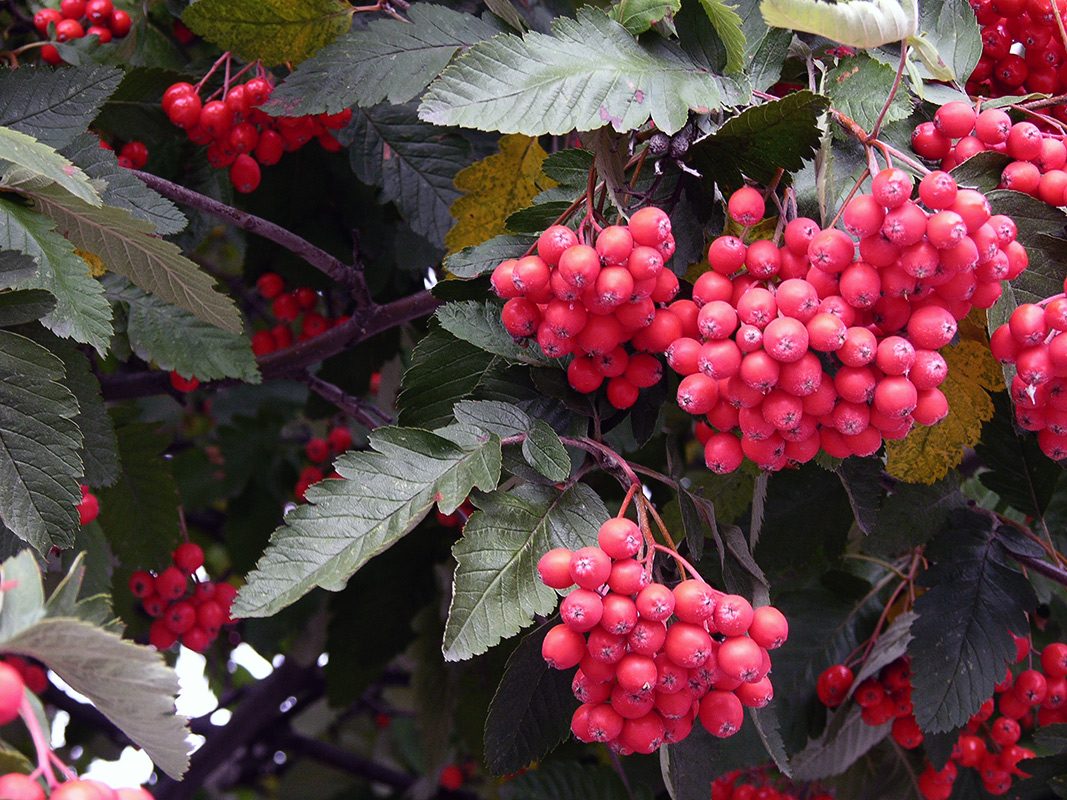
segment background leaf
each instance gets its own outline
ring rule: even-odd
[[[532,235],[522,235],[504,234],[492,238],[477,245],[465,247],[461,250],[453,253],[446,258],[444,266],[450,273],[459,278],[472,278],[492,271],[501,261],[521,255],[525,250],[536,242],[537,237]]]
[[[282,0],[197,0],[182,13],[182,20],[193,31],[224,50],[232,51],[245,61],[261,60],[268,66],[302,61],[349,29],[353,8],[341,0],[304,0],[296,4]]]
[[[768,25],[819,35],[844,45],[859,48],[871,48],[906,39],[916,33],[918,22],[918,8],[915,0],[853,0],[847,3],[824,3],[817,0],[761,0],[760,9]]]
[[[969,7],[964,0],[924,0],[920,5],[920,36],[928,41],[940,58],[951,70],[956,81],[961,84],[967,80],[982,54],[982,42],[978,24],[973,13],[968,13]]]
[[[29,135],[56,149],[63,147],[85,132],[106,100],[118,86],[123,74],[117,67],[94,65],[81,67],[69,67],[58,70],[41,70],[31,65],[5,70],[0,75],[0,124]]]
[[[509,781],[501,787],[501,797],[505,800],[588,800],[593,797],[599,800],[629,800],[631,796],[616,772],[607,766],[592,766],[575,762],[551,762],[536,770],[526,772]]]
[[[628,31],[636,36],[648,30],[655,24],[668,15],[677,12],[681,6],[681,0],[627,0],[615,4],[610,8],[609,16],[624,26]]]
[[[889,97],[896,79],[896,69],[890,65],[861,54],[850,58],[843,58],[836,67],[827,73],[824,84],[832,106],[856,122],[865,130],[871,131],[885,103],[885,98]],[[885,116],[885,124],[905,119],[911,114],[911,102],[906,92],[897,92]]]
[[[533,344],[523,347],[514,341],[503,326],[498,305],[492,302],[482,303],[474,301],[446,304],[435,314],[435,318],[443,328],[459,338],[514,363],[522,363],[540,366],[552,364],[553,360],[548,358]]]
[[[840,774],[889,735],[891,725],[873,726],[867,724],[861,717],[862,708],[852,703],[836,712],[843,719],[827,725],[826,734],[811,742],[807,748],[795,754],[791,760],[794,778],[800,780],[816,780]]]
[[[741,69],[745,64],[745,58],[746,38],[741,18],[736,11],[736,6],[731,6],[721,0],[701,0],[701,5],[719,36],[722,40],[727,52],[727,62],[725,68],[727,74],[733,73]]]

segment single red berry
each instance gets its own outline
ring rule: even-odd
[[[197,625],[185,631],[181,636],[182,645],[191,650],[198,653],[202,653],[208,648],[215,637],[210,634],[202,628]]]
[[[149,572],[141,570],[134,572],[130,579],[129,584],[130,591],[135,597],[143,599],[151,595],[155,592],[155,579]]]
[[[197,611],[191,602],[182,600],[171,604],[162,618],[169,629],[176,634],[181,634],[191,629],[197,620]]]
[[[327,443],[332,454],[336,456],[350,448],[353,443],[353,439],[349,429],[342,427],[338,427],[330,430],[327,437]]]
[[[178,42],[184,45],[187,45],[193,42],[196,36],[179,18],[175,18],[172,28],[173,35]]]
[[[74,20],[79,20],[85,15],[86,7],[86,0],[61,0],[60,7],[60,12],[65,19]]]
[[[823,671],[817,681],[816,690],[818,697],[823,704],[830,707],[838,705],[843,701],[852,685],[854,678],[852,671],[847,666],[840,664],[835,664]]]
[[[46,795],[39,782],[26,775],[18,773],[11,773],[0,776],[0,797],[7,798],[11,800],[45,800]]]
[[[57,24],[63,17],[62,13],[54,9],[45,8],[35,14],[34,19],[34,24],[39,33],[43,36],[48,36],[48,24]]]
[[[260,166],[255,159],[244,153],[238,154],[230,168],[229,175],[232,183],[237,191],[243,193],[249,193],[253,191],[259,186],[261,178]]]
[[[260,295],[266,299],[273,299],[279,296],[284,289],[284,279],[276,273],[268,272],[260,276],[257,280],[256,287]]]
[[[305,447],[307,457],[313,462],[318,463],[322,463],[328,460],[331,453],[331,449],[330,445],[326,439],[316,437],[309,440]]]
[[[442,768],[439,777],[439,783],[442,788],[451,791],[456,791],[461,788],[466,779],[462,768],[455,764],[450,764]]]
[[[272,88],[270,84],[266,79],[257,77],[250,80],[245,84],[245,91],[249,98],[250,106],[259,106],[267,100],[272,92]]]
[[[82,38],[86,35],[83,26],[75,19],[66,18],[56,23],[56,41],[60,43]]]
[[[155,589],[159,596],[165,601],[175,600],[184,595],[187,587],[188,577],[182,570],[175,566],[171,566],[162,571],[155,579]]]
[[[114,10],[112,0],[89,0],[85,7],[85,16],[92,25],[107,25],[110,21]]]
[[[222,625],[226,624],[227,620],[227,613],[220,607],[218,603],[212,600],[206,600],[196,607],[196,625],[205,630],[209,635],[213,636],[217,635]]]
[[[728,203],[728,211],[731,218],[739,224],[747,226],[753,225],[762,220],[765,213],[765,202],[761,193],[753,187],[745,186],[735,191],[730,197]]]
[[[114,9],[107,25],[116,38],[123,38],[131,31],[132,22],[130,15],[125,11],[121,9]]]
[[[81,488],[82,499],[78,505],[79,518],[80,524],[84,526],[95,520],[99,512],[99,502],[95,495],[90,492],[87,486],[82,485]]]
[[[172,554],[172,558],[174,565],[180,569],[185,575],[190,575],[198,570],[204,563],[204,552],[200,546],[192,542],[184,542],[178,546]]]
[[[178,391],[184,393],[191,392],[199,386],[199,380],[194,376],[185,377],[174,371],[170,371],[170,381],[173,388]]]
[[[292,322],[296,320],[300,312],[299,306],[293,293],[289,292],[277,295],[272,304],[272,312],[277,319],[283,322]]]
[[[5,725],[13,721],[18,715],[21,702],[23,698],[25,685],[22,677],[16,669],[5,662],[0,662],[0,725]]]

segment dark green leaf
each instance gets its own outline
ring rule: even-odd
[[[721,0],[701,0],[701,5],[708,16],[712,24],[722,41],[727,53],[726,73],[731,74],[741,69],[745,64],[746,39],[742,20],[736,10],[736,6],[729,5]]]
[[[791,768],[779,728],[778,715],[776,706],[772,705],[762,708],[748,708],[748,715],[767,751],[780,771],[787,776],[791,776]]]
[[[570,474],[571,460],[558,435],[542,420],[536,419],[529,433],[522,445],[522,452],[528,463],[550,481],[561,482],[567,479]]]
[[[259,370],[248,337],[230,332],[204,322],[188,311],[166,303],[117,275],[107,275],[103,281],[106,295],[112,300],[121,302],[125,307],[127,323],[126,334],[133,352],[144,361],[154,363],[158,368],[196,377],[201,381],[234,378],[251,383],[260,382]]]
[[[891,726],[887,724],[879,726],[868,725],[861,717],[862,709],[853,703],[836,712],[843,717],[837,724],[829,724],[825,735],[813,741],[803,750],[795,754],[791,760],[794,780],[815,780],[839,774],[843,772],[889,734]]]
[[[769,28],[764,21],[757,2],[747,2],[738,10],[742,18],[743,31],[746,37],[745,50],[748,76],[754,91],[766,91],[781,78],[782,66],[788,56],[792,35],[791,31],[775,28]]]
[[[915,601],[916,619],[911,628],[914,638],[907,648],[911,657],[914,716],[922,729],[937,732],[963,725],[993,692],[993,688],[1003,677],[1006,666],[1014,660],[1015,646],[1010,634],[1024,635],[1028,629],[1027,614],[1037,602],[1029,583],[1018,571],[992,529],[992,518],[966,510],[953,513],[951,529],[931,540],[924,553],[932,565],[918,580],[928,590]]]
[[[173,133],[173,127],[161,108],[160,101],[163,93],[172,85],[189,77],[175,70],[163,68],[164,61],[153,61],[152,66],[132,67],[126,70],[121,82],[100,111],[94,122],[94,129],[119,135],[123,132],[136,130],[145,143],[163,141]]]
[[[873,531],[863,543],[863,549],[873,555],[894,555],[923,544],[942,529],[952,511],[966,506],[966,500],[959,490],[959,478],[955,472],[950,472],[946,477],[931,485],[897,483],[885,500],[878,513]],[[922,509],[922,514],[916,513],[916,509]]]
[[[971,188],[987,193],[996,189],[1000,184],[1002,171],[1007,164],[1012,162],[1011,158],[1005,154],[994,151],[983,151],[969,158],[952,169],[950,173],[960,187]]]
[[[681,6],[681,0],[625,0],[614,4],[609,11],[609,16],[621,24],[632,34],[638,35],[647,31],[655,24],[668,15],[677,12]]]
[[[520,256],[537,240],[537,236],[506,234],[494,237],[481,244],[466,248],[448,257],[444,265],[449,272],[460,278],[472,278],[492,271],[501,261]]]
[[[47,291],[36,289],[28,289],[5,292],[0,295],[0,326],[9,327],[35,321],[52,312],[56,304],[55,297]]]
[[[503,438],[525,435],[531,429],[532,421],[527,413],[515,406],[504,402],[465,400],[457,403],[453,411],[457,421],[462,424],[475,427]]]
[[[944,64],[951,69],[956,82],[961,85],[968,79],[982,54],[982,40],[977,21],[966,0],[925,0],[920,5],[920,37],[928,41]]]
[[[1012,282],[1003,284],[1005,291],[1001,299],[990,313],[992,318],[994,310],[1006,319],[1017,304],[1035,303],[1063,292],[1064,266],[1067,261],[1067,237],[1065,233],[1067,218],[1063,210],[1022,193],[999,189],[987,193],[994,213],[1011,216],[1018,228],[1017,239],[1025,244],[1029,262],[1028,268]]]
[[[818,120],[828,107],[829,99],[806,91],[797,91],[780,100],[765,103],[748,109],[730,120],[711,136],[704,139],[691,148],[694,166],[705,176],[727,186],[740,187],[743,174],[762,183],[769,183],[780,168],[789,171],[800,170],[805,160],[813,157],[819,145],[820,134]]]
[[[893,621],[879,636],[877,641],[864,660],[862,667],[856,672],[852,690],[849,694],[864,680],[868,677],[877,675],[881,668],[891,663],[906,654],[908,644],[912,638],[911,628],[917,615],[912,612],[906,612],[896,617]]]
[[[557,603],[557,593],[540,582],[537,572],[537,560],[550,549],[562,547],[573,550],[595,544],[598,528],[610,516],[597,494],[580,482],[562,492],[555,488],[525,484],[510,492],[479,496],[476,501],[481,510],[472,515],[453,551],[457,564],[453,585],[453,594],[444,636],[443,652],[447,660],[463,660],[484,652],[503,638],[512,636],[531,623],[536,615],[549,615]]]
[[[505,359],[512,363],[523,363],[538,366],[553,364],[553,360],[548,358],[533,344],[523,347],[516,343],[504,327],[500,315],[500,306],[493,302],[483,303],[475,301],[448,304],[437,311],[435,317],[442,327],[457,337]]]
[[[896,79],[896,69],[892,66],[875,60],[865,55],[859,55],[844,59],[826,75],[825,84],[832,106],[854,120],[865,130],[872,130],[885,103],[885,98],[889,97]],[[906,119],[911,114],[911,103],[906,92],[897,92],[885,116],[886,123]]]
[[[508,216],[504,226],[512,233],[521,234],[537,235],[552,224],[572,205],[572,200],[562,199],[535,203]]]
[[[870,534],[875,523],[878,510],[884,496],[884,490],[881,485],[882,470],[880,461],[855,457],[844,459],[836,471],[849,497],[859,528],[866,534]]]
[[[734,85],[712,73],[677,46],[662,40],[650,46],[639,45],[625,28],[595,8],[580,8],[577,20],[560,17],[553,22],[553,36],[530,32],[524,37],[502,35],[471,48],[430,85],[420,108],[420,117],[432,123],[536,136],[597,129],[607,123],[622,133],[639,127],[651,117],[659,129],[672,134],[684,125],[691,109],[702,113],[738,99]],[[560,97],[572,98],[571,102],[559,102]],[[580,97],[597,98],[587,103]]]
[[[615,771],[606,766],[595,766],[573,762],[562,762],[556,761],[545,764],[536,770],[528,771],[510,780],[501,787],[500,793],[503,800],[591,800],[630,800],[631,796]]]
[[[552,625],[546,624],[524,637],[509,659],[503,676],[491,703],[485,725],[485,765],[492,774],[506,775],[524,768],[532,761],[539,760],[569,736],[571,716],[577,705],[571,692],[571,674],[550,668],[541,655],[542,642]]]
[[[292,603],[317,586],[336,590],[367,561],[409,532],[435,505],[446,515],[455,510],[475,487],[488,491],[496,488],[500,470],[500,445],[498,437],[486,435],[477,439],[443,430],[439,434],[415,429],[383,428],[370,433],[371,451],[345,453],[334,464],[342,479],[322,481],[307,491],[307,503],[289,513],[239,595],[234,610],[236,617],[269,616]]]
[[[1034,737],[1036,742],[1049,751],[1058,754],[1067,753],[1067,724],[1056,724],[1044,725],[1035,731]]]
[[[365,183],[381,186],[383,200],[392,202],[416,232],[424,236],[437,247],[443,248],[445,235],[456,221],[449,212],[450,205],[462,194],[453,183],[456,174],[470,163],[471,149],[469,142],[454,132],[426,124],[418,119],[413,105],[398,106],[382,105],[372,108],[354,110],[352,123],[342,132],[341,140],[348,145],[351,164],[356,176]]]
[[[339,112],[352,106],[369,107],[386,101],[392,105],[401,105],[415,99],[444,69],[458,51],[501,33],[501,28],[471,14],[428,3],[412,5],[408,13],[411,22],[394,19],[382,19],[371,23],[366,30],[355,30],[342,36],[302,64],[277,87],[265,109],[269,113],[284,116]]]
[[[75,421],[78,411],[77,399],[62,383],[65,374],[62,362],[45,349],[28,338],[6,331],[0,331],[0,516],[8,529],[44,554],[54,546],[71,547],[78,524],[78,515],[75,507],[81,498],[78,481],[84,469],[79,454],[83,439]]]
[[[0,125],[8,126],[32,136],[54,148],[61,148],[86,131],[104,102],[117,87],[122,76],[122,71],[114,67],[94,65],[86,67],[70,67],[54,71],[41,69],[31,66],[3,70],[0,74]]]

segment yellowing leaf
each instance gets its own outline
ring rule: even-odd
[[[107,273],[107,268],[98,256],[90,252],[78,249],[73,251],[86,262],[89,268],[89,274],[93,277],[100,277]]]
[[[451,204],[450,212],[458,221],[446,236],[445,242],[450,255],[466,247],[477,245],[497,235],[506,233],[505,221],[509,215],[530,205],[534,197],[542,191],[558,184],[542,172],[541,165],[547,154],[534,138],[515,134],[503,136],[499,142],[500,152],[461,170],[454,180],[455,186],[466,193]]]
[[[986,342],[963,337],[957,346],[944,348],[942,352],[948,366],[948,375],[940,388],[948,400],[949,415],[932,428],[916,425],[905,439],[885,442],[888,458],[887,471],[891,476],[910,483],[932,484],[961,462],[963,448],[974,446],[980,438],[982,423],[992,419],[994,408],[988,392],[1003,389],[1003,375]]]

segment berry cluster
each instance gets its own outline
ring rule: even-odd
[[[1035,93],[1058,95],[1067,88],[1067,71],[1064,67],[1065,51],[1059,32],[1051,0],[969,0],[981,27],[983,53],[966,85],[968,95],[989,97]],[[1058,120],[1067,122],[1067,107],[1058,104],[1051,111]],[[1055,0],[1062,18],[1067,18],[1067,2]]]
[[[471,501],[467,499],[454,511],[451,514],[445,515],[435,505],[435,513],[438,523],[444,527],[449,528],[463,528],[470,516],[475,511],[475,507]]]
[[[14,668],[21,678],[26,688],[35,694],[39,695],[45,691],[49,684],[46,670],[40,664],[25,659],[21,657],[8,655],[3,657],[2,662]]]
[[[908,659],[901,657],[882,668],[877,676],[870,676],[857,685],[852,697],[862,709],[862,719],[868,725],[877,727],[892,722],[892,734],[897,743],[907,749],[913,749],[922,743],[923,736],[912,714],[910,671]],[[820,675],[816,685],[816,692],[821,702],[830,707],[836,706],[845,700],[853,686],[854,678],[852,671],[845,665],[837,664],[831,666]]]
[[[346,125],[351,117],[350,110],[331,115],[325,114],[295,117],[272,117],[258,109],[274,90],[267,77],[261,76],[217,92],[205,101],[199,95],[200,86],[182,82],[171,85],[163,95],[162,108],[172,123],[185,131],[188,138],[196,144],[207,145],[207,159],[215,168],[229,168],[229,177],[236,191],[247,193],[254,191],[261,181],[261,167],[277,164],[285,152],[294,151],[316,138],[323,148],[334,153],[342,148],[332,133]]]
[[[196,652],[203,652],[214,641],[223,625],[232,624],[230,609],[238,591],[229,583],[194,580],[193,575],[204,563],[204,552],[196,543],[185,542],[172,553],[172,564],[157,575],[147,571],[136,571],[128,583],[132,594],[142,600],[142,607],[154,620],[149,631],[149,642],[159,650],[168,649],[180,640],[184,646]]]
[[[61,0],[60,9],[44,8],[34,15],[34,25],[41,36],[47,37],[56,42],[63,43],[89,36],[96,36],[101,44],[107,44],[114,38],[123,38],[129,33],[132,23],[131,17],[126,11],[114,8],[111,0]],[[57,65],[64,61],[54,44],[46,44],[41,49],[41,58],[46,64]]]
[[[73,800],[152,800],[152,795],[142,787],[113,789],[102,782],[90,779],[73,779],[60,784],[47,795],[39,781],[19,772],[0,775],[0,797],[10,800]]]
[[[354,442],[348,427],[338,426],[331,429],[325,438],[313,437],[305,444],[305,454],[311,463],[303,468],[293,493],[299,501],[304,501],[306,492],[309,487],[327,477],[340,477],[335,471],[327,475],[325,468],[328,462],[351,447]]]
[[[912,147],[922,158],[940,163],[941,170],[947,171],[980,152],[988,150],[1005,154],[1014,160],[1003,169],[1000,187],[1029,194],[1054,206],[1067,206],[1067,149],[1061,136],[1045,133],[1033,122],[1013,122],[1003,109],[986,109],[977,114],[972,104],[962,101],[952,101],[940,107],[931,122],[920,123],[912,132]]]
[[[96,519],[99,513],[99,502],[97,497],[92,493],[87,485],[80,485],[81,496],[81,500],[77,506],[79,517],[79,521],[82,526],[87,525]]]
[[[507,300],[502,311],[503,325],[516,340],[535,338],[544,353],[553,358],[575,355],[568,368],[569,383],[577,392],[592,393],[607,379],[606,397],[613,406],[622,410],[635,404],[640,390],[658,383],[663,368],[653,354],[663,352],[672,341],[683,334],[683,319],[693,316],[676,312],[675,305],[667,306],[679,289],[678,279],[665,264],[674,253],[675,246],[668,215],[658,208],[648,207],[635,212],[627,225],[614,225],[601,229],[593,245],[580,242],[575,232],[562,225],[551,226],[538,237],[537,254],[503,261],[492,273],[492,285],[498,296]]]
[[[142,141],[132,140],[122,145],[118,152],[117,160],[120,167],[142,170],[147,164],[149,152],[147,147]],[[100,148],[114,151],[114,147],[101,139]]]
[[[764,767],[750,770],[736,770],[720,777],[713,781],[711,787],[711,800],[833,800],[833,795],[806,785],[797,785]]]
[[[959,189],[951,176],[938,170],[921,179],[917,202],[912,199],[913,179],[900,169],[888,168],[873,177],[871,193],[854,196],[842,210],[844,229],[821,229],[813,220],[798,217],[784,228],[784,248],[764,239],[746,245],[741,238],[726,234],[712,241],[708,256],[711,270],[700,276],[693,287],[699,337],[680,337],[667,350],[667,363],[683,377],[677,393],[679,406],[693,415],[705,415],[711,427],[702,429],[707,466],[719,474],[736,470],[745,456],[768,471],[811,460],[821,449],[834,457],[875,454],[884,439],[903,438],[915,423],[933,426],[949,412],[946,399],[938,387],[947,375],[947,363],[937,351],[952,341],[959,321],[974,307],[989,308],[1001,294],[1000,280],[1017,276],[1027,265],[1025,249],[1015,241],[1016,227],[1010,218],[992,215],[988,200],[978,191]],[[761,221],[765,210],[762,194],[749,186],[732,194],[727,207],[732,218],[745,227]]]
[[[317,292],[309,287],[300,287],[287,292],[284,279],[276,273],[268,272],[259,277],[256,285],[258,293],[265,299],[271,301],[271,312],[278,322],[276,326],[255,332],[252,337],[252,350],[258,356],[291,346],[296,341],[304,341],[348,320],[348,316],[328,317],[315,310],[322,298]],[[299,331],[289,327],[300,319]]]
[[[1016,370],[1010,388],[1017,422],[1024,429],[1037,432],[1039,447],[1050,459],[1059,460],[1067,457],[1067,333],[1067,297],[1061,294],[1039,304],[1027,303],[1018,306],[1012,313],[1008,322],[995,330],[990,339],[991,352],[1000,363],[1014,365]]]
[[[630,520],[618,516],[604,523],[598,533],[599,547],[551,550],[542,557],[537,568],[544,584],[560,591],[578,585],[560,603],[561,623],[548,631],[541,652],[549,665],[560,670],[578,666],[571,686],[581,705],[572,718],[572,732],[583,742],[604,742],[622,754],[655,752],[662,744],[680,741],[689,735],[697,716],[712,735],[726,738],[741,729],[744,706],[763,707],[773,699],[768,650],[778,647],[787,639],[788,625],[784,616],[772,605],[754,609],[743,597],[721,593],[696,577],[681,581],[673,589],[650,580],[650,565],[635,559],[643,543],[642,530]]]

